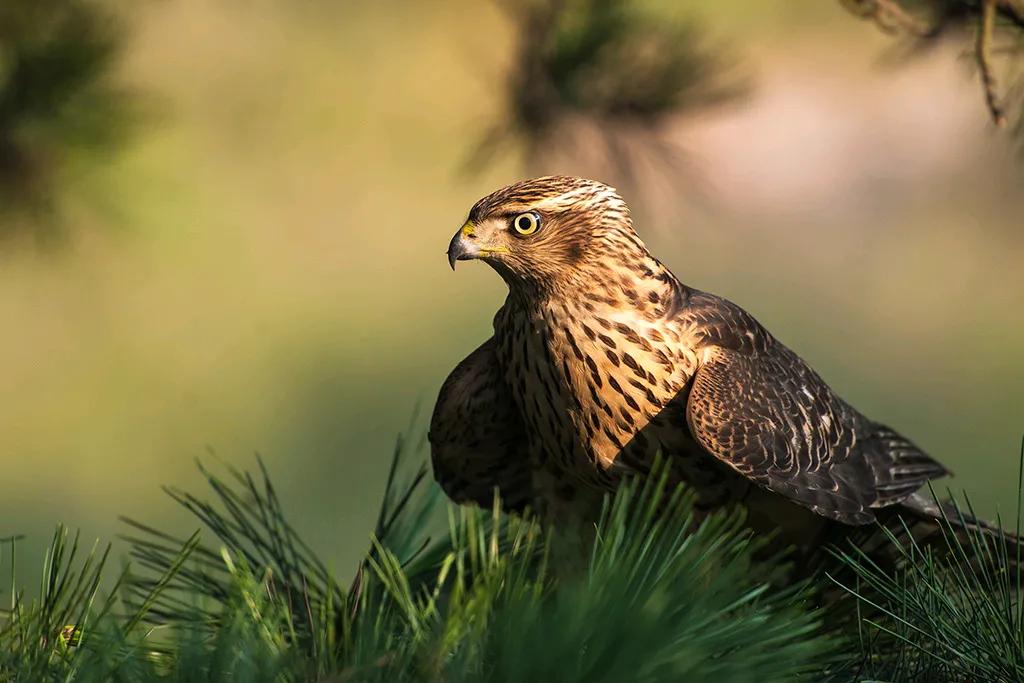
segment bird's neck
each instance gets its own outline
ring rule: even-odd
[[[671,271],[645,251],[626,257],[620,255],[582,264],[557,281],[534,287],[510,286],[510,300],[519,308],[541,314],[552,309],[572,309],[581,316],[602,315],[611,310],[652,321],[662,318],[674,316],[685,303],[689,295],[689,289],[674,276]]]

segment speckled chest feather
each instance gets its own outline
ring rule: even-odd
[[[625,474],[648,471],[660,449],[670,455],[679,479],[700,487],[703,497],[721,499],[722,468],[692,443],[686,423],[687,386],[697,367],[693,326],[684,317],[670,322],[657,315],[662,286],[656,281],[646,299],[648,306],[624,306],[608,299],[606,295],[550,298],[526,302],[510,296],[494,320],[498,357],[508,387],[515,399],[526,426],[529,456],[536,471],[548,477],[547,487],[561,499],[572,499],[581,490],[600,491],[613,489]]]

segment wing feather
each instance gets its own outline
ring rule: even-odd
[[[496,488],[500,492],[503,508],[520,512],[533,500],[532,475],[528,465],[526,440],[521,418],[503,379],[495,354],[495,343],[492,337],[458,364],[443,384],[434,410],[428,435],[435,478],[448,495],[455,501],[491,506]]]
[[[866,524],[875,520],[873,509],[899,503],[930,480],[949,472],[905,438],[885,426],[874,423],[837,396],[801,358],[773,338],[748,314],[729,302],[701,293],[702,318],[709,321],[703,360],[695,375],[687,403],[687,421],[693,436],[706,451],[756,483],[822,515],[849,524]]]

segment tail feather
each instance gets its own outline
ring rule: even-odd
[[[883,425],[876,425],[870,439],[870,448],[872,455],[869,460],[875,475],[875,488],[878,498],[872,507],[883,508],[896,504],[913,495],[930,480],[950,474],[947,469],[929,456],[908,439]]]
[[[878,520],[890,533],[878,533],[877,527],[864,527],[845,535],[869,556],[888,564],[901,563],[910,551],[927,549],[936,555],[953,552],[992,564],[1015,565],[1024,541],[1016,534],[1009,532],[960,508],[950,501],[938,501],[922,492],[930,480],[950,474],[946,468],[929,456],[908,439],[884,425],[875,424],[869,438],[870,463],[875,473],[877,498],[873,506]]]
[[[963,510],[951,501],[938,501],[919,492],[906,498],[899,504],[880,512],[879,519],[890,534],[875,533],[860,547],[863,552],[881,564],[897,564],[904,561],[916,551],[929,551],[934,555],[942,556],[955,555],[957,559],[966,560],[972,564],[1015,570],[1020,552],[1024,549],[1024,539],[1017,535]]]
[[[883,508],[899,503],[933,479],[949,474],[948,470],[904,436],[883,425],[875,425],[865,448],[868,455],[868,461],[874,474],[874,489],[877,493],[877,500],[870,507]]]

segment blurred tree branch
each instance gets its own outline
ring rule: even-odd
[[[110,75],[121,52],[122,32],[114,16],[95,0],[3,0],[0,4],[0,236],[30,224],[36,231],[53,231],[55,223],[42,218],[53,210],[61,170],[74,156],[94,158],[118,148],[128,136],[134,117],[131,94],[111,83]],[[31,215],[35,219],[24,222],[12,220],[12,212]]]
[[[732,64],[721,49],[710,49],[699,26],[654,14],[637,3],[621,0],[498,0],[513,24],[516,45],[512,65],[505,79],[503,115],[474,149],[468,164],[472,170],[491,160],[499,148],[511,142],[520,144],[531,172],[549,163],[555,155],[566,154],[576,161],[587,154],[603,155],[604,173],[628,183],[637,180],[640,162],[668,165],[660,171],[676,171],[680,156],[668,134],[669,124],[680,118],[734,103],[748,91],[749,83],[732,72]]]
[[[995,55],[997,39],[1005,39],[1007,44],[998,48],[1012,67],[1020,71],[1024,48],[1024,0],[840,0],[843,5],[857,16],[870,20],[887,33],[905,35],[922,44],[930,44],[954,32],[969,32],[973,34],[972,54],[978,67],[986,107],[993,122],[1001,128],[1007,125],[1007,102],[1011,94],[1016,93],[1018,99],[1024,100],[1024,76],[1018,73],[1017,82],[1004,90],[996,73]],[[1024,132],[1024,112],[1019,110],[1019,120],[1016,126],[1017,132]],[[1023,111],[1024,103],[1018,102],[1016,108]]]

